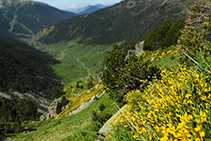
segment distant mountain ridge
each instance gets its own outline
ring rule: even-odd
[[[70,18],[77,15],[75,13],[63,11],[55,8],[47,4],[38,2],[17,0],[16,1],[12,0],[0,0],[0,36],[4,36],[14,38],[16,39],[25,41],[29,39],[35,34],[42,29],[49,25],[57,23],[69,18]]]
[[[83,11],[87,11],[86,10],[91,8],[89,7],[92,7],[99,10],[100,9],[112,6],[112,4],[106,5],[98,4],[94,4],[96,5],[89,5],[81,8],[75,9],[68,9],[65,11],[73,12],[79,15],[80,15],[82,14],[79,14],[83,12],[84,13]],[[90,13],[92,13],[91,11]],[[94,13],[94,10],[93,11]]]
[[[98,10],[100,10],[100,8],[95,6],[89,6],[88,8],[81,12],[77,13],[79,15],[87,14],[88,13],[92,13]]]
[[[49,30],[50,26],[45,28],[44,30],[40,32],[31,39],[31,41],[36,42],[40,42],[46,44],[50,44],[57,43],[61,41],[69,41],[73,39],[79,40],[79,43],[92,44],[112,44],[121,41],[129,42],[132,40],[136,40],[144,39],[145,35],[149,34],[153,29],[163,24],[164,21],[171,18],[175,21],[186,16],[187,10],[185,6],[189,7],[195,1],[191,0],[178,1],[166,0],[167,1],[159,0],[155,0],[151,1],[147,0],[125,0],[113,6],[102,9],[90,14],[83,15],[75,17],[53,25],[55,27],[53,30]],[[47,32],[45,31],[49,31],[47,35],[42,33]]]
[[[98,4],[94,5],[89,5],[86,7],[85,7],[83,11],[79,12],[75,13],[79,15],[80,15],[92,13],[98,10],[111,6],[112,5],[107,5]]]

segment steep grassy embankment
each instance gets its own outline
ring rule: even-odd
[[[29,121],[25,122],[23,126],[26,130],[26,133],[21,133],[12,138],[12,140],[17,141],[22,141],[29,140],[40,141],[44,140],[48,141],[69,140],[80,141],[84,140],[89,141],[93,141],[97,136],[97,131],[93,131],[93,125],[97,122],[93,122],[92,118],[93,114],[93,111],[96,111],[97,113],[104,114],[108,113],[112,114],[116,112],[117,111],[113,108],[115,107],[115,102],[114,102],[110,99],[108,94],[104,94],[99,100],[95,100],[84,110],[83,111],[71,116],[55,120],[53,119],[46,121],[34,121],[36,122]],[[99,109],[100,105],[101,105],[103,104],[107,107],[101,112]],[[27,132],[27,129],[34,129],[34,131]],[[74,102],[73,105],[74,107]]]

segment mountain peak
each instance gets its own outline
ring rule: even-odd
[[[8,5],[14,4],[17,3],[23,2],[23,0],[0,0],[0,8],[2,8]]]

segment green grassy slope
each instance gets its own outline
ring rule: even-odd
[[[112,47],[112,45],[97,45],[93,46],[89,45],[85,46],[84,44],[78,44],[77,41],[73,40],[74,41],[64,42],[60,42],[56,44],[47,45],[43,44],[37,44],[39,49],[43,50],[42,51],[50,53],[54,58],[58,59],[61,63],[54,66],[53,67],[58,75],[62,77],[64,82],[66,83],[73,82],[80,80],[80,78],[84,78],[88,76],[89,74],[93,76],[98,75],[100,70],[102,67],[102,62],[105,56],[111,51]]]
[[[78,113],[78,114],[63,118],[57,120],[39,121],[31,122],[26,122],[24,126],[25,126],[25,129],[37,129],[34,131],[28,132],[24,134],[23,133],[17,134],[14,138],[13,136],[12,140],[17,141],[24,141],[28,140],[41,141],[56,141],[61,140],[88,141],[92,141],[97,137],[95,132],[92,131],[93,124],[91,118],[92,120],[92,111],[94,110],[100,113],[99,108],[99,107],[102,103],[108,107],[102,112],[109,113],[114,113],[117,111],[114,109],[115,103],[110,99],[108,94],[104,94],[99,100],[95,100],[91,105],[81,112]]]

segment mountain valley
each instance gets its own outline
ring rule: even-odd
[[[15,1],[5,0],[0,0],[0,26],[0,35],[9,37],[0,37],[0,123],[0,140],[10,139],[16,141],[34,140],[65,141],[121,140],[206,140],[211,140],[211,121],[210,114],[211,86],[210,82],[211,78],[211,61],[210,57],[211,49],[210,31],[211,25],[210,19],[211,1],[197,2],[190,0],[125,0],[109,7],[98,9],[94,12],[86,12],[77,15],[73,13],[61,11],[43,3],[19,0]]]

